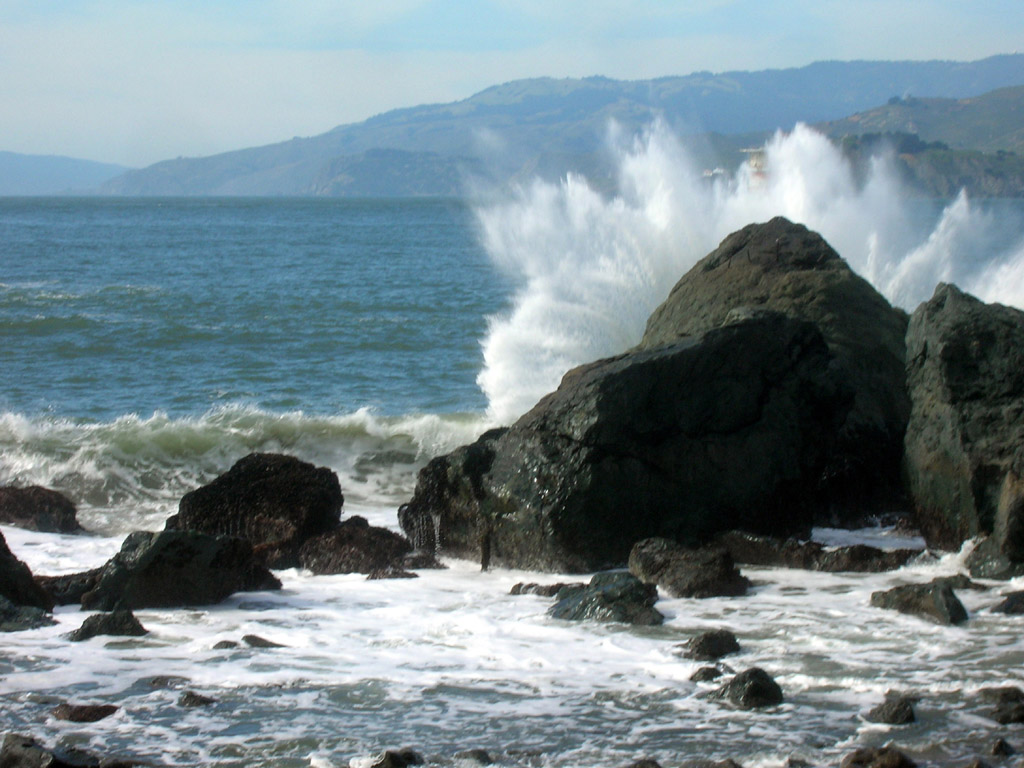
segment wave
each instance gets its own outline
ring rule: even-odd
[[[213,479],[249,452],[284,452],[332,469],[339,475],[347,506],[394,508],[411,496],[417,470],[429,458],[472,440],[488,426],[479,414],[411,414],[386,418],[367,408],[339,416],[317,416],[296,412],[279,414],[244,405],[218,408],[198,417],[173,418],[158,412],[147,418],[132,414],[108,422],[88,423],[44,416],[30,417],[14,413],[0,414],[0,485],[43,485],[61,491],[77,504],[81,525],[93,532],[112,535],[135,529],[159,529],[185,493]]]
[[[484,367],[476,380],[488,399],[490,419],[508,424],[554,387],[568,368],[597,358],[620,353],[641,340],[647,318],[683,274],[730,233],[750,223],[782,215],[821,233],[853,268],[895,304],[909,310],[930,296],[937,282],[950,281],[986,300],[1024,307],[1024,244],[1017,215],[1001,216],[971,202],[964,193],[943,207],[913,198],[902,185],[892,156],[876,156],[865,170],[856,169],[826,137],[805,126],[775,136],[763,146],[763,168],[745,163],[733,178],[707,182],[684,147],[664,124],[657,123],[630,141],[612,132],[611,144],[618,168],[617,195],[606,197],[572,174],[557,184],[535,181],[514,191],[509,199],[476,209],[485,247],[496,265],[510,275],[517,286],[510,311],[491,317],[483,345]]]

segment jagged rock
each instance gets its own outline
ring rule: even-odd
[[[841,768],[916,768],[916,763],[901,751],[893,747],[886,746],[878,748],[872,747],[861,748],[845,756],[841,762]]]
[[[84,595],[95,588],[98,583],[103,571],[103,566],[83,572],[58,576],[36,576],[35,580],[40,587],[46,591],[56,605],[80,604]]]
[[[568,583],[561,582],[553,584],[518,583],[513,586],[510,591],[510,595],[515,595],[532,594],[544,597],[553,597],[559,593],[562,589],[569,588],[582,588],[586,585],[582,583]]]
[[[254,558],[252,547],[244,540],[223,536],[212,536],[192,531],[166,531],[154,533],[140,531],[129,535],[116,555],[104,565],[96,586],[82,597],[82,608],[108,611],[124,608],[132,609],[217,604],[234,592],[280,588],[280,582]]]
[[[87,705],[76,705],[65,702],[54,708],[51,712],[56,719],[60,720],[80,723],[95,722],[110,716],[117,712],[119,707],[112,705],[99,704]]]
[[[184,691],[178,701],[179,706],[187,708],[192,708],[212,706],[217,703],[216,699],[199,694],[193,691]]]
[[[715,661],[723,656],[737,653],[741,650],[736,637],[730,630],[720,629],[704,632],[690,639],[683,647],[685,656],[699,661]]]
[[[167,520],[166,530],[194,530],[209,534],[239,537],[251,543],[257,555],[269,568],[287,568],[299,566],[298,550],[307,539],[329,532],[338,525],[344,500],[336,474],[328,468],[315,466],[291,456],[253,453],[238,461],[225,473],[210,483],[185,495],[180,501],[178,513]]]
[[[951,285],[939,284],[932,298],[913,313],[907,335],[907,376],[913,405],[906,435],[906,470],[920,528],[930,546],[957,550],[965,540],[982,535],[990,535],[993,551],[986,554],[1004,559],[1006,567],[1024,565],[1024,375],[1024,312],[995,304],[987,305]]]
[[[562,572],[587,572],[624,564],[635,541],[658,535],[698,546],[723,530],[738,528],[779,535],[808,531],[820,498],[820,482],[834,438],[853,400],[819,332],[811,324],[772,314],[718,328],[667,347],[631,353],[585,365],[568,372],[559,387],[510,428],[488,431],[475,443],[433,460],[421,470],[413,499],[399,510],[400,525],[416,547],[490,564]]]
[[[894,725],[903,725],[915,722],[916,718],[913,706],[913,699],[906,697],[893,697],[871,709],[866,715],[866,719],[870,722]]]
[[[12,632],[28,630],[56,624],[49,612],[36,606],[22,606],[16,605],[0,594],[0,632]]]
[[[0,522],[31,530],[58,533],[74,533],[82,530],[76,516],[77,511],[73,502],[59,492],[39,486],[21,488],[0,486]]]
[[[722,687],[708,694],[708,698],[722,700],[727,700],[735,706],[744,709],[752,709],[773,706],[783,703],[784,698],[781,688],[769,674],[760,668],[754,667],[738,674]]]
[[[589,620],[626,623],[638,625],[660,625],[665,617],[652,607],[658,598],[655,586],[645,584],[628,573],[618,572],[596,573],[587,586],[579,587],[568,586],[556,595],[557,602],[547,612],[554,618],[569,620]]]
[[[878,572],[898,569],[920,553],[910,549],[884,550],[864,545],[857,545],[828,548],[817,542],[759,536],[741,531],[730,531],[718,537],[716,543],[728,550],[735,561],[742,564],[791,568],[830,572]]]
[[[867,510],[888,511],[905,503],[900,468],[904,432],[910,408],[905,386],[905,339],[907,316],[893,307],[865,280],[857,275],[820,235],[778,216],[767,223],[749,225],[725,238],[717,249],[700,261],[675,284],[668,297],[650,316],[640,348],[650,349],[721,326],[732,318],[770,310],[814,323],[822,333],[844,378],[856,393],[852,407],[843,417],[836,449],[830,453],[823,477],[821,522],[861,517]]]
[[[52,609],[54,604],[52,599],[47,592],[36,583],[28,566],[16,558],[9,549],[2,533],[0,533],[0,596],[7,598],[13,605],[36,607],[48,611]]]
[[[349,518],[332,530],[306,540],[298,551],[299,565],[317,575],[355,573],[368,574],[388,568],[403,570],[404,556],[412,551],[412,547],[406,539],[398,534],[385,528],[372,526],[362,517],[355,516]]]
[[[628,563],[630,572],[643,582],[655,585],[672,597],[701,598],[744,595],[751,584],[736,568],[727,550],[716,548],[688,549],[666,539],[656,537],[637,542],[631,550]]]
[[[68,639],[74,642],[83,641],[99,635],[122,636],[141,636],[149,633],[130,610],[116,610],[112,612],[99,613],[89,617],[84,621],[81,627],[68,635]]]
[[[871,596],[871,605],[933,620],[941,624],[958,624],[968,621],[967,612],[949,584],[940,583],[902,585],[886,591],[874,592]]]

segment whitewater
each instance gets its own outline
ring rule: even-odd
[[[878,157],[868,169],[853,169],[825,138],[802,126],[767,143],[763,170],[744,165],[734,177],[707,179],[672,133],[657,123],[641,136],[610,135],[619,173],[616,194],[599,193],[580,178],[534,182],[482,203],[267,201],[0,201],[0,340],[5,344],[5,386],[0,392],[0,484],[46,484],[71,496],[90,536],[43,534],[2,527],[10,549],[39,574],[71,573],[104,563],[131,529],[159,530],[184,493],[211,479],[250,451],[283,451],[335,470],[347,499],[343,513],[396,529],[396,509],[411,496],[417,470],[429,459],[519,416],[576,364],[621,352],[639,341],[647,317],[686,270],[733,230],[780,214],[820,232],[853,267],[896,305],[910,311],[944,280],[987,300],[1024,307],[1024,209],[1010,201],[917,201],[900,185],[892,158]],[[566,623],[547,617],[548,599],[508,594],[517,581],[574,581],[566,575],[490,570],[456,560],[407,582],[281,571],[282,592],[238,594],[217,607],[137,612],[149,636],[70,643],[63,637],[88,615],[67,606],[56,611],[57,626],[5,635],[0,657],[0,716],[7,729],[105,754],[136,756],[161,765],[342,766],[390,748],[412,746],[434,764],[469,764],[456,753],[478,747],[508,766],[621,766],[645,756],[671,767],[691,758],[734,758],[747,767],[834,763],[857,746],[894,743],[924,761],[955,766],[983,753],[997,736],[1024,744],[1017,730],[996,725],[978,691],[988,686],[1021,684],[1024,652],[1016,619],[990,611],[1019,581],[959,593],[972,621],[952,629],[869,607],[870,592],[960,572],[965,553],[927,553],[894,574],[824,574],[744,567],[756,586],[748,598],[658,601],[668,621],[658,628]],[[723,627],[736,632],[743,651],[724,660],[735,670],[763,666],[782,686],[786,703],[768,712],[737,712],[700,696],[713,686],[688,679],[702,664],[683,658],[679,646],[698,632]],[[890,690],[920,695],[917,724],[897,728],[870,723],[862,716]],[[116,715],[88,726],[58,721],[49,712],[59,701],[117,704]],[[829,545],[858,541],[923,548],[923,541],[886,529],[815,532]],[[283,648],[217,650],[216,643],[256,633]],[[217,700],[211,708],[185,709],[177,703],[186,688]]]

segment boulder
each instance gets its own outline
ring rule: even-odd
[[[950,625],[963,623],[968,620],[968,614],[948,583],[939,581],[934,583],[904,585],[885,591],[872,592],[870,602],[872,606],[895,610],[904,613],[930,619],[938,623]]]
[[[811,324],[774,313],[740,321],[657,349],[637,351],[578,367],[566,374],[556,392],[549,394],[510,428],[488,431],[473,444],[431,461],[420,472],[413,499],[399,510],[399,522],[415,547],[488,564],[560,572],[589,572],[624,564],[635,541],[658,535],[695,547],[723,531],[738,528],[781,536],[808,532],[821,499],[821,478],[852,399],[818,330]]]
[[[760,668],[755,667],[735,675],[727,684],[706,695],[710,699],[727,700],[737,707],[744,709],[753,709],[774,706],[782,703],[784,699],[781,688],[769,674]]]
[[[751,584],[736,568],[730,555],[726,550],[719,548],[688,549],[670,540],[656,537],[637,542],[631,550],[628,563],[630,572],[643,582],[656,585],[672,598],[704,598],[726,596],[743,596]]]
[[[913,312],[907,334],[907,373],[912,409],[906,435],[905,467],[919,526],[930,547],[956,550],[967,539],[985,534],[991,538],[989,557],[1001,558],[1010,571],[1024,572],[1024,312],[996,304],[987,305],[949,284],[939,284],[932,298]]]
[[[730,630],[721,629],[703,632],[689,640],[684,647],[684,653],[687,657],[700,661],[715,661],[723,656],[737,653],[741,650],[736,637]]]
[[[905,503],[900,467],[904,432],[910,409],[905,383],[905,353],[906,313],[893,307],[865,280],[856,274],[820,235],[778,216],[767,223],[750,225],[726,237],[717,249],[700,261],[675,284],[666,300],[650,315],[640,348],[649,349],[673,343],[684,337],[698,335],[727,322],[733,316],[771,310],[811,322],[821,331],[842,376],[856,394],[841,426],[838,442],[823,471],[824,494],[819,521],[834,523],[859,518],[867,512],[888,512]]]
[[[48,611],[52,609],[54,602],[48,593],[35,582],[28,566],[16,558],[9,549],[2,533],[0,533],[0,596],[5,598],[15,605],[37,607]]]
[[[334,529],[339,523],[344,498],[336,474],[328,468],[315,466],[291,456],[253,453],[238,461],[225,473],[210,483],[187,494],[180,500],[178,513],[167,520],[166,530],[194,530],[213,535],[223,535],[243,538],[252,545],[258,557],[270,568],[290,568],[299,566],[298,551],[306,540]]]
[[[402,568],[404,556],[412,551],[410,543],[402,536],[386,528],[371,526],[363,517],[353,516],[330,531],[306,540],[298,551],[300,566],[318,575],[356,573],[368,574],[390,568]]]
[[[34,606],[28,606],[16,605],[0,594],[0,632],[13,632],[39,628],[56,624],[56,622],[47,610]]]
[[[715,543],[725,548],[736,562],[748,565],[780,567],[831,572],[879,572],[897,569],[919,554],[916,550],[907,549],[885,550],[865,545],[856,545],[837,547],[826,547],[818,542],[760,536],[740,531],[730,531],[716,538]]]
[[[34,579],[40,587],[46,591],[56,605],[80,604],[83,596],[88,592],[95,588],[103,572],[103,566],[88,571],[58,576],[38,576]]]
[[[218,603],[234,592],[280,588],[280,583],[255,557],[249,543],[241,539],[224,536],[213,536],[193,531],[166,531],[153,533],[141,531],[130,534],[123,543],[120,551],[104,565],[95,587],[82,596],[82,609],[108,611],[124,608],[132,609],[202,605]]]
[[[79,723],[96,722],[112,715],[118,711],[119,706],[106,704],[92,704],[78,705],[65,702],[58,705],[51,712],[56,719],[66,721]]]
[[[841,768],[915,768],[916,763],[895,747],[884,746],[882,747],[868,747],[860,748],[845,756],[841,762]]]
[[[122,609],[111,612],[101,612],[87,618],[83,623],[81,627],[68,635],[68,639],[74,642],[80,642],[100,635],[119,636],[142,636],[148,633],[131,611]]]
[[[864,718],[870,722],[893,725],[903,725],[915,722],[916,718],[913,706],[914,700],[908,697],[898,696],[888,699],[870,710]]]
[[[0,523],[8,524],[27,529],[44,532],[63,533],[74,533],[82,530],[76,518],[77,511],[74,503],[59,492],[39,486],[21,488],[9,487],[0,487]]]
[[[659,625],[664,621],[664,616],[653,607],[657,599],[657,591],[655,587],[645,584],[628,573],[620,572],[602,572],[594,575],[588,585],[580,587],[570,586],[560,590],[556,597],[557,602],[547,611],[552,617],[567,620],[587,620],[607,622],[618,622],[644,626]]]

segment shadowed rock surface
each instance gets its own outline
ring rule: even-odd
[[[83,641],[100,635],[119,636],[142,636],[149,633],[130,610],[117,610],[116,611],[99,613],[89,617],[84,621],[81,627],[68,635],[68,639],[74,642]]]
[[[906,435],[906,471],[919,525],[930,546],[955,550],[968,538],[988,534],[988,543],[980,548],[971,571],[977,576],[1002,577],[1024,572],[1024,371],[1024,312],[996,304],[987,305],[951,285],[939,284],[932,298],[913,313],[907,333],[907,372],[913,407]]]
[[[858,749],[844,757],[841,762],[841,768],[915,768],[917,764],[901,751],[893,747],[886,746],[882,747],[867,747]]]
[[[336,474],[328,468],[315,466],[291,456],[253,453],[238,461],[225,473],[210,483],[185,495],[180,501],[178,513],[167,520],[166,530],[194,530],[209,534],[239,537],[251,543],[257,555],[269,568],[287,568],[299,566],[298,551],[305,540],[332,530],[338,525],[344,500]]]
[[[715,661],[723,656],[737,653],[741,650],[736,637],[730,630],[720,629],[703,632],[691,639],[683,646],[685,656],[700,661]]]
[[[88,592],[95,588],[103,572],[103,566],[88,571],[58,576],[35,576],[36,583],[49,594],[56,605],[80,604],[83,596]]]
[[[568,620],[585,620],[628,623],[638,625],[660,625],[665,617],[653,607],[657,599],[657,591],[655,587],[643,583],[630,574],[622,572],[605,572],[596,574],[586,586],[565,586],[556,596],[557,602],[547,611],[551,617]]]
[[[32,606],[48,610],[52,609],[54,602],[48,593],[36,583],[28,566],[15,557],[8,547],[5,539],[0,532],[0,596],[7,598],[13,604],[19,606]]]
[[[941,624],[959,624],[968,621],[968,614],[948,583],[940,581],[935,583],[925,584],[902,585],[886,591],[873,592],[870,601],[872,606],[894,610],[904,613],[930,619]]]
[[[852,401],[820,334],[811,324],[771,314],[733,324],[662,348],[639,351],[581,366],[567,373],[557,391],[547,396],[510,428],[487,432],[475,443],[430,461],[420,472],[414,498],[400,509],[399,521],[415,547],[503,566],[565,572],[587,572],[624,564],[635,541],[657,535],[695,546],[732,527],[784,536],[808,530],[820,500],[820,483],[836,434]]]
[[[782,690],[771,676],[762,669],[755,667],[738,674],[722,687],[708,694],[708,698],[718,700],[725,700],[742,709],[753,709],[774,706],[782,703],[784,699]]]
[[[913,706],[913,700],[903,696],[889,699],[870,710],[864,718],[870,722],[894,725],[905,725],[915,722],[916,718]]]
[[[723,548],[688,549],[665,538],[651,538],[637,542],[631,550],[628,563],[630,572],[644,583],[654,584],[669,596],[679,598],[702,598],[745,595],[750,585],[749,580],[742,576],[736,567],[730,554]]]
[[[879,572],[897,569],[919,554],[917,550],[906,549],[884,550],[864,545],[857,545],[828,548],[818,542],[760,536],[738,531],[730,531],[716,538],[715,544],[725,548],[736,562],[741,564],[793,568],[830,572]]]
[[[299,550],[299,564],[315,574],[374,573],[390,568],[401,570],[404,563],[404,556],[412,551],[410,543],[402,536],[385,528],[371,526],[363,517],[355,516],[347,519],[331,531],[307,540]]]
[[[14,632],[54,625],[56,622],[48,611],[35,606],[26,606],[16,605],[0,594],[0,632]]]
[[[26,488],[0,487],[0,523],[8,524],[36,531],[60,533],[74,533],[82,530],[77,520],[75,504],[59,492],[39,486],[31,486]]]

